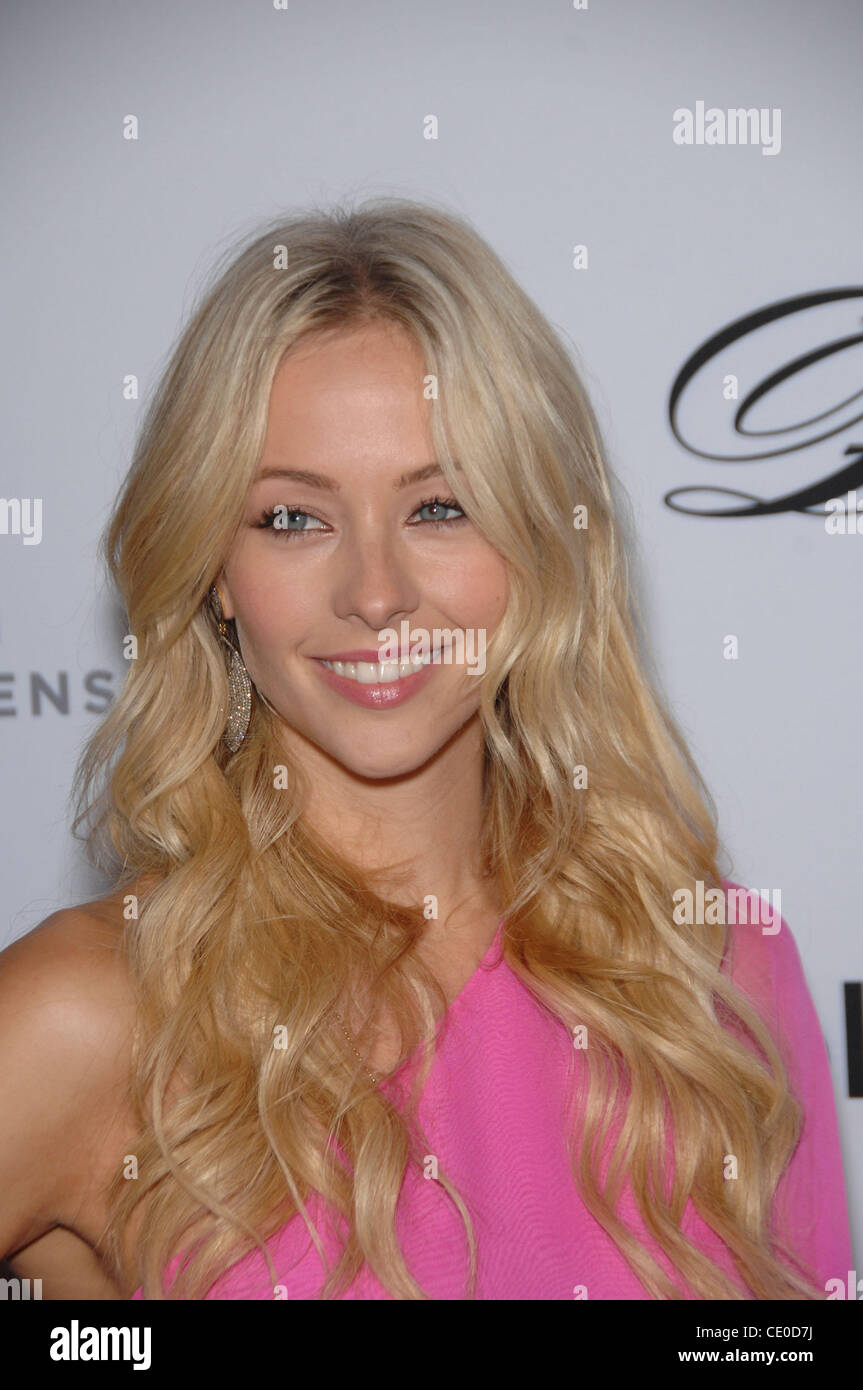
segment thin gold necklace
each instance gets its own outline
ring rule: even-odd
[[[333,1011],[341,1027],[343,1032],[355,1055],[365,1069],[367,1075],[376,1088],[380,1083],[380,1079],[375,1073],[368,1069],[367,1063],[357,1047],[356,1042],[352,1034],[349,1032],[341,1015],[334,1009]]]
[[[357,1059],[359,1060],[372,1083],[376,1088],[380,1083],[380,1079],[374,1072],[369,1069],[366,1061],[356,1045],[356,1041],[348,1029],[341,1015],[333,1007],[333,1012],[340,1025],[344,1035]]]

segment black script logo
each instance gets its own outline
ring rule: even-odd
[[[811,447],[846,430],[863,419],[863,412],[848,414],[863,398],[863,387],[853,391],[843,399],[811,416],[777,428],[757,429],[745,425],[752,408],[789,380],[802,381],[803,374],[847,349],[863,345],[863,333],[857,332],[803,350],[751,386],[737,407],[732,423],[734,433],[747,439],[791,434],[791,442],[749,453],[722,453],[699,448],[683,435],[678,418],[683,398],[701,370],[731,344],[739,343],[774,322],[832,302],[863,297],[863,286],[814,292],[774,302],[728,324],[704,342],[683,365],[672,386],[668,404],[670,429],[684,448],[699,457],[725,463],[739,463],[776,457]],[[827,476],[769,501],[733,488],[709,486],[680,487],[666,494],[663,500],[671,509],[690,515],[717,517],[757,516],[792,511],[823,518],[826,512],[811,509],[863,487],[863,443],[850,443],[843,451],[852,461]],[[704,507],[682,504],[677,500],[690,493],[740,499],[746,504]],[[844,412],[838,424],[834,418]]]

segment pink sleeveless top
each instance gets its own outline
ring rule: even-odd
[[[477,1239],[477,1298],[485,1300],[638,1300],[650,1297],[618,1248],[581,1202],[570,1172],[565,1143],[565,1109],[574,1068],[576,1086],[581,1054],[566,1027],[549,1016],[502,959],[502,921],[487,954],[449,1009],[419,1106],[419,1117],[432,1154],[468,1206]],[[851,1263],[848,1213],[833,1086],[824,1039],[789,927],[752,893],[763,917],[729,928],[730,946],[723,966],[754,1002],[776,1039],[805,1112],[803,1133],[780,1183],[774,1203],[774,1226],[814,1272],[818,1288],[834,1277],[846,1284]],[[467,1247],[461,1218],[441,1186],[412,1165],[407,1170],[397,1212],[397,1232],[410,1272],[431,1299],[454,1300],[466,1298]],[[217,1280],[204,1297],[225,1300],[314,1299],[319,1295],[325,1274],[302,1217],[296,1216],[268,1241],[278,1279],[275,1291],[259,1249],[251,1251]],[[682,1230],[747,1293],[725,1246],[688,1204]],[[645,1229],[627,1183],[623,1186],[619,1215],[688,1298],[693,1297]],[[333,1268],[338,1258],[338,1232],[345,1224],[312,1200],[307,1207]],[[392,1297],[365,1266],[344,1298],[382,1301]],[[400,1072],[382,1085],[396,1104]],[[164,1272],[166,1291],[180,1263],[179,1255]]]

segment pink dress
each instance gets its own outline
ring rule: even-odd
[[[650,1297],[614,1243],[583,1205],[570,1175],[564,1140],[564,1118],[569,1074],[581,1055],[564,1025],[547,1016],[503,959],[500,947],[502,922],[485,957],[450,1007],[433,1066],[420,1101],[419,1116],[433,1154],[468,1205],[477,1239],[477,1298],[484,1300],[638,1300]],[[848,1212],[832,1080],[823,1036],[789,927],[756,896],[765,916],[730,928],[731,949],[723,965],[754,1002],[776,1038],[805,1111],[804,1130],[778,1189],[773,1215],[794,1248],[815,1271],[819,1288],[831,1277],[846,1283],[851,1264]],[[401,1247],[414,1277],[432,1300],[464,1300],[468,1253],[461,1219],[440,1185],[410,1166],[401,1193],[396,1221]],[[274,1290],[259,1250],[255,1249],[221,1275],[204,1297],[225,1300],[315,1299],[323,1283],[322,1265],[301,1217],[294,1217],[268,1242],[280,1285]],[[688,1205],[683,1230],[744,1289],[727,1249]],[[620,1213],[672,1279],[676,1277],[665,1256],[647,1236],[628,1185],[624,1185]],[[344,1298],[380,1300],[392,1298],[365,1266]],[[339,1247],[326,1213],[313,1201],[308,1208],[333,1266]],[[166,1290],[179,1264],[179,1256],[165,1270]],[[398,1074],[383,1085],[396,1100]]]

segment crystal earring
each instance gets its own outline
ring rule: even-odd
[[[238,651],[229,639],[219,588],[214,584],[209,591],[210,603],[219,626],[219,636],[231,654],[228,672],[229,708],[223,739],[230,752],[235,753],[245,738],[251,717],[252,701],[252,685],[246,668]]]

